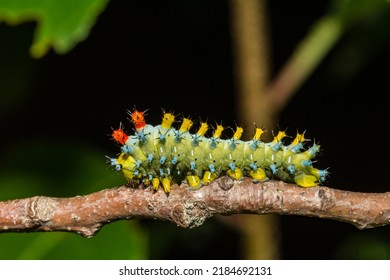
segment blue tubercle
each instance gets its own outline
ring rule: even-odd
[[[135,134],[139,141],[139,142],[143,144],[146,143],[147,140],[143,131],[139,131],[141,132],[136,132]]]
[[[134,150],[134,148],[132,146],[124,145],[121,147],[122,152],[126,154],[133,154]]]
[[[302,143],[298,143],[298,144],[292,147],[292,151],[295,153],[299,153],[302,148],[303,148],[303,144]]]
[[[213,164],[209,164],[209,168],[210,172],[215,173],[216,171],[215,166]]]
[[[279,142],[273,145],[272,148],[273,151],[276,152],[280,149],[283,143],[281,142],[283,141],[279,141]]]
[[[295,167],[293,165],[289,165],[287,168],[290,173],[290,174],[294,174],[295,172]]]

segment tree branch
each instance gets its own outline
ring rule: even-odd
[[[254,183],[248,178],[238,182],[225,176],[218,179],[209,185],[195,191],[190,189],[186,184],[172,186],[170,194],[164,193],[160,188],[157,192],[149,188],[134,188],[123,186],[116,188],[107,189],[87,195],[68,198],[58,198],[39,196],[28,198],[0,202],[0,232],[64,231],[74,232],[86,237],[93,237],[102,226],[117,220],[142,218],[163,220],[172,222],[184,228],[200,226],[206,219],[216,214],[227,215],[243,213],[260,214],[270,213],[288,215],[298,215],[332,219],[350,223],[361,229],[383,226],[390,224],[390,193],[363,193],[339,190],[321,186],[306,189],[279,181],[269,181],[262,183]]]

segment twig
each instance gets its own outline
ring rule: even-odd
[[[313,73],[315,69],[329,52],[331,48],[335,45],[344,32],[342,24],[337,17],[327,16],[317,21],[310,32],[297,47],[293,54],[276,77],[268,87],[266,93],[270,99],[269,102],[276,114],[282,111],[297,90],[307,79]]]
[[[350,223],[361,229],[383,226],[390,224],[390,193],[363,193],[339,190],[321,186],[307,189],[279,181],[269,181],[262,183],[254,183],[248,178],[241,181],[234,181],[228,177],[221,177],[209,185],[193,191],[185,184],[172,186],[169,196],[161,190],[156,192],[149,188],[134,188],[123,186],[104,190],[86,195],[67,198],[58,198],[39,196],[23,199],[12,200],[0,202],[0,232],[66,231],[77,233],[85,237],[93,237],[103,225],[122,219],[155,219],[169,221],[185,228],[200,226],[208,218],[216,214],[227,215],[243,213],[261,214],[270,213],[288,215],[300,215],[331,219]]]

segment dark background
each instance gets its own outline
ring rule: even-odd
[[[121,121],[130,133],[131,129],[126,111],[135,107],[140,110],[149,109],[147,119],[152,125],[160,122],[162,108],[189,116],[233,125],[237,117],[235,103],[237,98],[234,79],[232,42],[228,1],[140,1],[111,1],[106,9],[99,17],[89,37],[64,56],[51,52],[40,60],[30,58],[28,51],[32,41],[35,23],[31,22],[12,27],[0,23],[0,92],[3,104],[0,115],[1,143],[0,154],[1,166],[7,170],[33,170],[43,168],[65,186],[74,170],[83,173],[84,165],[80,162],[58,164],[69,150],[59,150],[57,144],[76,145],[72,153],[84,153],[79,143],[99,151],[102,163],[106,161],[105,155],[114,156],[118,151],[118,146],[108,137]],[[390,31],[386,24],[377,24],[375,18],[352,27],[325,58],[321,64],[297,92],[278,120],[279,127],[288,129],[289,133],[306,130],[308,138],[318,140],[323,150],[316,165],[321,168],[329,168],[331,174],[326,186],[353,191],[376,192],[388,191],[387,177],[389,154],[387,137],[389,110],[387,101],[390,58],[389,39],[372,32],[375,25]],[[281,259],[390,258],[389,228],[385,227],[360,231],[351,225],[335,221],[293,216],[280,216]],[[142,221],[140,225],[149,231],[149,258],[222,259],[240,258],[239,233],[225,225],[217,219],[211,219],[204,226],[189,230],[158,221]],[[274,77],[310,29],[313,23],[329,11],[329,1],[277,1],[268,1],[268,16],[271,47],[271,72]],[[31,189],[31,195],[55,195],[70,196],[89,192],[71,187],[66,189]],[[39,152],[31,152],[30,142],[34,143]],[[359,38],[367,38],[359,44]]]

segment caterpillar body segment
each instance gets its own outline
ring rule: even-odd
[[[130,112],[132,121],[136,130],[134,135],[127,136],[121,128],[113,132],[113,138],[122,146],[120,156],[109,161],[115,168],[122,171],[127,180],[136,184],[142,183],[150,186],[156,190],[161,186],[165,192],[170,192],[171,183],[179,183],[186,181],[190,187],[196,189],[211,182],[217,178],[226,174],[235,180],[239,180],[246,176],[252,177],[254,181],[263,181],[269,179],[277,179],[298,184],[303,187],[313,187],[326,180],[329,173],[326,169],[321,171],[313,166],[313,160],[319,151],[320,146],[316,144],[304,151],[305,135],[298,133],[290,145],[284,145],[283,141],[286,136],[285,131],[279,131],[272,141],[267,143],[262,141],[261,137],[264,132],[262,128],[256,128],[253,138],[248,141],[240,140],[244,129],[238,126],[230,139],[220,139],[224,129],[223,125],[217,125],[209,138],[205,136],[209,129],[207,122],[201,122],[196,133],[192,134],[190,130],[194,124],[189,118],[183,118],[178,130],[172,127],[176,117],[171,113],[164,113],[161,124],[156,126],[146,124],[143,112]]]

